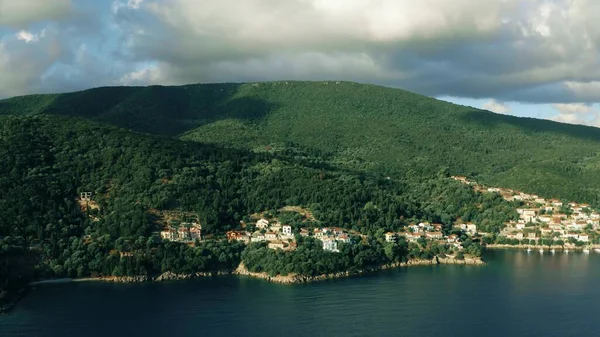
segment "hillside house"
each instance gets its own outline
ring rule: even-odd
[[[256,222],[256,228],[261,229],[266,229],[269,225],[269,221],[265,219],[261,219]]]
[[[282,234],[287,236],[291,236],[292,234],[292,227],[288,225],[284,225],[283,227],[282,225]]]
[[[337,245],[337,241],[333,239],[329,238],[326,238],[322,240],[323,245],[323,249],[327,251],[335,252],[339,252]]]
[[[196,227],[191,227],[193,228],[190,228],[189,232],[191,240],[197,240],[195,239],[201,240],[201,229]]]
[[[304,228],[303,227],[300,231],[300,235],[304,237],[305,237],[309,236],[310,233],[308,229]]]
[[[385,241],[391,243],[395,243],[396,241],[396,237],[395,233],[390,232],[386,232],[388,233],[385,233]]]
[[[338,235],[337,239],[339,242],[350,243],[350,237],[348,235],[344,234],[339,234],[341,235]]]
[[[266,232],[265,235],[265,239],[268,241],[272,241],[277,240],[278,236],[277,233],[273,232]]]
[[[428,232],[427,234],[426,232],[426,237],[430,239],[439,239],[443,238],[443,234],[440,232]]]
[[[190,234],[189,230],[188,228],[184,226],[180,226],[178,229],[178,239],[182,241],[189,241],[191,237]]]
[[[273,249],[284,249],[285,247],[285,246],[284,242],[280,241],[273,241],[268,244],[268,248]]]
[[[258,231],[254,233],[253,233],[251,238],[251,242],[262,242],[266,240],[265,235]]]
[[[169,228],[160,232],[161,236],[162,239],[174,241],[177,240],[178,236],[177,234],[177,230],[176,230],[172,228]]]
[[[452,234],[447,237],[447,241],[448,243],[452,243],[457,242],[458,238],[459,237],[455,234]]]

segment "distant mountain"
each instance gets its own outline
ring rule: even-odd
[[[47,114],[82,117],[132,130],[236,148],[287,148],[297,146],[329,154],[336,164],[364,171],[375,170],[392,175],[430,175],[445,169],[452,174],[467,175],[487,184],[518,189],[543,195],[587,202],[600,207],[600,129],[559,123],[543,120],[512,117],[448,103],[402,90],[347,82],[270,82],[238,84],[202,84],[171,87],[156,86],[144,87],[107,87],[66,94],[22,96],[0,101],[0,114],[24,115]]]

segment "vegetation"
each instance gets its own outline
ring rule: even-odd
[[[394,176],[410,171],[428,175],[437,173],[442,167],[448,167],[451,174],[466,175],[482,183],[516,189],[551,197],[589,203],[596,208],[600,207],[600,155],[598,149],[600,130],[596,128],[563,124],[542,120],[512,117],[452,104],[397,89],[346,82],[272,82],[239,84],[204,84],[173,87],[111,87],[66,94],[25,96],[0,101],[0,114],[56,114],[89,118],[133,130],[230,147],[258,149],[284,147],[290,142],[303,147],[328,153],[333,161],[361,171],[378,169]]]
[[[337,226],[355,230],[373,239],[387,230],[399,230],[412,221],[426,220],[446,224],[446,231],[459,218],[488,224],[489,228],[498,230],[503,222],[515,216],[505,212],[513,206],[499,198],[476,193],[471,189],[448,178],[444,172],[427,178],[413,175],[390,179],[377,172],[354,171],[338,167],[327,155],[297,146],[260,151],[228,149],[131,132],[71,117],[35,116],[31,117],[0,117],[0,210],[1,284],[4,290],[37,278],[154,274],[169,271],[180,273],[227,270],[235,268],[242,257],[243,246],[221,240],[225,231],[238,228],[239,222],[252,213],[278,209],[289,204],[308,208],[316,218],[318,225]],[[161,229],[157,211],[176,210],[197,214],[208,240],[195,246],[164,242],[153,233]],[[380,244],[372,244],[352,249],[347,258],[360,265],[390,262],[390,256]],[[291,266],[293,272],[312,273],[349,266],[347,260],[333,268]],[[92,191],[95,207],[77,202],[81,191]],[[291,255],[291,259],[313,250],[314,245],[307,244]],[[299,221],[288,212],[290,224]],[[396,252],[393,259],[401,258],[403,254]]]
[[[275,82],[269,83],[192,85],[177,87],[112,87],[67,94],[23,96],[0,101],[0,294],[0,298],[37,278],[154,274],[170,271],[180,273],[231,271],[243,260],[252,272],[316,274],[363,268],[415,258],[427,258],[451,252],[448,247],[425,242],[389,244],[382,242],[382,232],[399,230],[411,223],[421,221],[442,223],[447,234],[456,221],[474,221],[482,231],[498,233],[505,221],[518,218],[514,205],[493,194],[480,194],[448,177],[452,174],[466,175],[481,182],[591,204],[594,209],[600,207],[599,129],[503,116],[451,104],[396,89],[344,82]],[[266,211],[274,213],[283,206],[300,206],[314,214],[314,225],[343,227],[360,233],[363,237],[351,245],[340,245],[340,254],[326,252],[312,239],[303,239],[295,252],[278,252],[255,244],[247,246],[222,240],[226,231],[236,228],[250,214]],[[158,216],[164,211],[178,211],[198,217],[206,241],[192,245],[165,242],[155,235],[165,221]],[[93,191],[93,205],[80,204],[76,198],[82,191]],[[479,243],[465,240],[465,254],[481,254]],[[283,215],[297,229],[303,220],[291,214]]]

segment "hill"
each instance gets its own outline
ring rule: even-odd
[[[36,116],[0,116],[0,273],[0,304],[31,280],[56,277],[79,277],[103,275],[157,275],[164,272],[187,273],[233,270],[244,256],[265,260],[272,270],[294,271],[295,266],[276,262],[290,256],[270,253],[260,258],[242,245],[221,240],[208,240],[191,246],[160,240],[155,233],[163,228],[166,220],[160,217],[168,212],[182,214],[174,223],[193,217],[201,223],[204,238],[224,238],[224,231],[240,228],[240,221],[249,221],[249,214],[266,211],[273,214],[286,205],[310,208],[316,226],[338,226],[379,239],[386,230],[399,231],[411,222],[420,220],[443,223],[446,233],[457,219],[477,222],[482,230],[497,232],[504,222],[517,216],[512,205],[497,195],[482,195],[442,174],[427,177],[406,175],[403,179],[392,179],[375,172],[365,172],[338,166],[331,156],[297,146],[257,151],[227,148],[129,131],[75,117],[40,115]],[[313,265],[302,263],[303,271],[329,272],[364,267],[368,264],[390,262],[381,243],[375,240],[368,245],[358,245],[346,254],[324,255],[320,245],[311,244],[295,253],[294,261],[312,261]],[[80,203],[77,196],[84,191],[93,193],[93,204]],[[299,223],[290,217],[293,226],[312,226],[311,222]],[[311,254],[312,260],[297,254]]]
[[[483,183],[518,189],[546,196],[587,202],[600,207],[600,129],[496,114],[468,107],[456,105],[397,89],[346,82],[269,82],[240,84],[203,84],[172,87],[109,87],[64,94],[23,96],[0,101],[0,114],[28,115],[43,114],[78,116],[132,130],[239,149],[274,148],[284,148],[298,145],[308,149],[330,154],[332,162],[354,169],[384,172],[400,177],[409,172],[416,174],[431,175],[447,167],[451,174],[466,175]]]

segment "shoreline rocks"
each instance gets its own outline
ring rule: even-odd
[[[237,275],[248,276],[263,279],[269,282],[283,284],[294,284],[316,282],[330,279],[334,279],[344,277],[356,276],[388,269],[402,267],[421,266],[447,264],[464,265],[485,265],[485,262],[480,258],[467,258],[460,260],[451,257],[441,258],[435,257],[431,260],[410,260],[407,262],[400,262],[376,267],[363,270],[339,272],[335,273],[318,275],[313,276],[293,274],[272,276],[265,272],[250,272],[242,262],[232,274]]]

